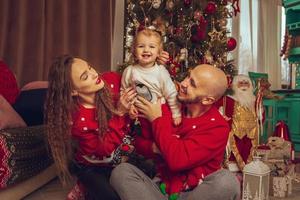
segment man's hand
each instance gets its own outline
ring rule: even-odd
[[[136,98],[137,92],[131,87],[123,91],[120,97],[118,104],[118,110],[120,113],[120,115],[123,115],[128,112],[130,108],[134,102]]]
[[[166,64],[169,59],[169,57],[170,57],[168,52],[166,51],[162,51],[158,58],[157,59],[158,63],[164,65]]]
[[[160,101],[159,101],[155,104],[154,104],[150,102],[144,98],[140,96],[137,96],[137,101],[135,104],[136,107],[141,115],[139,115],[146,118],[151,122],[157,118],[162,116],[161,105]]]

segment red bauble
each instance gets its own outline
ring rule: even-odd
[[[195,20],[201,21],[200,20],[202,17],[203,19],[203,16],[201,12],[201,11],[198,10],[194,12],[194,16],[193,16]]]
[[[192,1],[193,0],[184,0],[184,5],[186,6],[190,6]]]
[[[206,35],[206,25],[207,24],[203,23],[198,25],[196,24],[194,24],[191,28],[191,36],[190,40],[194,43],[200,42],[201,41],[205,39]]]
[[[137,30],[138,32],[144,30],[145,28],[146,27],[142,24],[140,24]]]
[[[202,30],[198,30],[197,32],[197,36],[200,41],[205,39],[206,35],[206,31],[201,29]]]
[[[231,37],[229,39],[228,37],[227,44],[227,50],[230,51],[234,50],[236,47],[237,43],[235,39]]]
[[[222,0],[221,3],[221,5],[227,5],[228,3],[228,1],[226,0]]]
[[[192,35],[190,38],[190,39],[192,43],[196,43],[200,42],[200,41],[197,35]]]
[[[208,2],[208,3],[205,9],[205,13],[210,14],[214,14],[216,12],[217,6],[214,2]]]
[[[183,32],[184,28],[183,30],[183,27],[176,27],[175,32],[176,35],[180,36]]]

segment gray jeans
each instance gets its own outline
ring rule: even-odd
[[[128,163],[122,163],[113,170],[110,178],[110,182],[113,187],[119,195],[122,200],[168,200],[168,197],[162,194],[157,184],[146,175],[140,170],[136,167]],[[217,171],[204,178],[203,182],[191,191],[181,193],[178,200],[236,200],[240,199],[240,185],[236,177],[228,170],[224,169]]]

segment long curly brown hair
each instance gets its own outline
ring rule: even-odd
[[[73,89],[73,83],[71,77],[71,67],[74,61],[74,57],[70,55],[64,55],[55,59],[49,71],[48,76],[49,85],[45,105],[45,123],[47,126],[47,137],[52,155],[58,171],[58,175],[61,181],[64,186],[72,181],[72,177],[69,171],[68,166],[73,157],[73,153],[71,143],[72,139],[71,137],[72,113],[76,112],[78,108],[78,97],[73,97],[71,93]],[[106,85],[96,94],[95,105],[97,112],[97,116],[99,123],[99,134],[100,140],[106,132],[109,118],[110,118],[111,114],[119,114],[112,104],[111,92]]]

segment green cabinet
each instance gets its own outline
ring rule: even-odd
[[[300,152],[300,90],[299,89],[295,90],[281,90],[273,91],[277,94],[286,96],[283,100],[269,99],[264,99],[263,102],[265,110],[265,114],[264,129],[262,138],[261,138],[263,142],[266,142],[267,138],[272,135],[275,129],[276,123],[280,120],[285,121],[288,126],[291,139],[295,147],[295,151]]]
[[[299,35],[300,27],[300,0],[283,0],[283,5],[285,9],[286,17],[286,25],[288,29],[290,34],[294,36],[295,35]]]
[[[294,40],[295,45],[292,45],[289,54],[288,58],[290,66],[291,72],[291,87],[293,88],[300,89],[300,47],[298,43],[296,41],[300,36],[300,0],[283,0],[283,5],[285,9],[286,19],[286,25],[289,35],[293,38],[295,38],[295,42]]]

